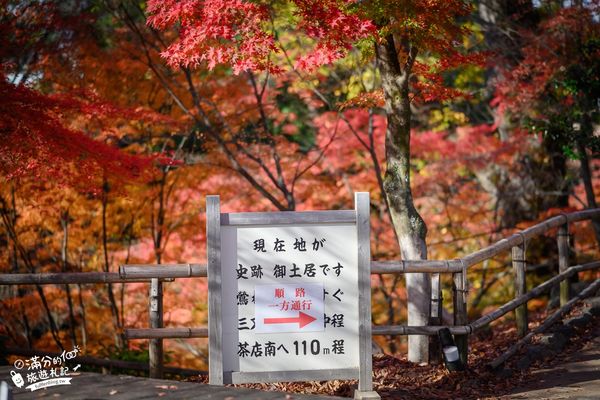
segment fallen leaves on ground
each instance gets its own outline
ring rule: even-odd
[[[518,340],[513,320],[496,323],[492,328],[480,331],[470,337],[469,368],[462,372],[448,372],[442,365],[419,365],[408,361],[405,356],[395,356],[384,354],[378,354],[373,356],[373,388],[385,399],[491,399],[507,394],[514,388],[528,385],[531,374],[529,370],[520,371],[514,366],[527,348],[511,358],[505,365],[506,370],[510,370],[512,374],[503,374],[491,370],[487,364],[500,355],[511,345]],[[335,380],[318,382],[291,382],[233,385],[234,386],[264,390],[348,397],[352,397],[357,384],[356,380]],[[531,368],[546,368],[557,364],[569,354],[575,352],[600,331],[593,328],[600,320],[597,316],[587,328],[579,328],[565,349],[558,356],[534,362]],[[530,328],[536,326],[548,316],[548,312],[530,314]],[[208,377],[197,377],[189,380],[208,383]]]

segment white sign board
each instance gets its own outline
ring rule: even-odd
[[[209,382],[213,384],[312,380],[359,379],[357,393],[361,398],[378,399],[378,395],[372,391],[372,361],[371,346],[369,193],[356,193],[354,210],[260,213],[220,213],[219,196],[208,196],[207,201],[207,224],[209,307]]]
[[[263,226],[225,226],[221,228],[222,250],[221,256],[223,323],[223,367],[225,371],[253,372],[270,371],[326,370],[340,368],[359,368],[358,328],[358,279],[356,226],[351,224],[329,225]]]

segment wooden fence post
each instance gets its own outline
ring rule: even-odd
[[[152,278],[151,283],[149,297],[149,316],[151,328],[163,328],[163,291],[162,282],[157,278]],[[163,339],[156,338],[150,339],[149,346],[149,378],[162,379],[163,375]]]
[[[214,385],[224,385],[223,362],[223,333],[222,310],[222,287],[221,264],[221,240],[220,199],[218,195],[206,196],[206,221],[207,243],[207,266],[208,288],[208,307],[209,311],[208,322],[209,350],[209,384]]]
[[[558,230],[557,236],[558,252],[558,259],[559,273],[564,272],[569,266],[569,244],[568,223],[560,226]],[[569,294],[570,285],[569,278],[560,283],[560,305],[563,306],[569,301],[570,293]]]
[[[430,326],[438,326],[442,325],[442,301],[441,278],[441,273],[431,273],[431,303]],[[442,363],[441,351],[438,336],[432,335],[429,340],[429,363],[435,365]]]
[[[525,248],[526,244],[524,236],[522,245],[512,246],[512,263],[514,278],[515,294],[515,298],[522,296],[527,292],[526,283],[526,255]],[[515,309],[515,313],[518,336],[522,337],[526,335],[528,330],[527,302]]]
[[[454,318],[454,325],[463,326],[468,324],[467,307],[467,279],[466,274],[467,270],[465,267],[462,272],[453,273],[453,296]],[[468,358],[468,335],[455,335],[455,341],[459,351],[461,359],[464,365],[467,366]]]

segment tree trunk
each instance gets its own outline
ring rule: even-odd
[[[61,247],[61,251],[62,271],[67,273],[68,269],[68,235],[69,213],[67,209],[61,216],[60,222],[63,229],[63,238]],[[76,328],[76,321],[73,308],[73,302],[70,288],[69,284],[65,284],[65,291],[67,300],[69,317],[70,332],[73,346],[77,346],[77,339],[75,330]]]
[[[22,300],[26,293],[25,289],[19,286],[15,286],[16,294],[19,298],[22,322],[25,330],[25,334],[29,348],[33,348],[33,344],[30,324]],[[10,218],[13,226],[16,226],[17,220],[17,215],[15,191],[14,184],[11,188],[11,214]],[[12,262],[12,273],[19,273],[18,253],[17,249],[16,242],[12,240],[11,264]]]
[[[6,201],[0,195],[0,213],[2,221],[6,229],[7,235],[12,241],[15,249],[18,251],[25,266],[30,273],[34,273],[35,269],[29,254],[19,242],[15,223],[16,221],[16,217],[11,216],[11,212]],[[53,338],[58,347],[62,350],[64,349],[59,337],[59,331],[49,306],[42,285],[36,284],[35,288],[40,298],[48,320],[50,330]]]
[[[427,259],[427,249],[425,239],[427,231],[426,225],[414,206],[410,184],[410,139],[411,117],[409,90],[409,80],[412,67],[417,52],[416,48],[403,43],[407,61],[401,67],[394,37],[389,36],[381,43],[376,45],[376,51],[378,66],[381,76],[385,100],[385,109],[387,116],[386,147],[386,167],[384,179],[384,187],[395,231],[397,235],[403,259]],[[428,325],[430,314],[431,282],[428,273],[405,274],[408,300],[408,325],[423,326]],[[409,339],[408,360],[423,363],[428,361],[428,337],[411,335]]]
[[[82,293],[83,289],[82,285],[78,283],[78,295],[79,305],[81,312],[81,339],[84,352],[87,348],[87,326],[85,306]]]
[[[581,139],[577,139],[577,149],[579,154],[580,164],[580,171],[585,190],[588,208],[597,208],[598,206],[595,198],[595,194],[593,188],[592,175],[589,160],[585,146]],[[597,217],[591,220],[594,232],[597,243],[600,245],[600,221]]]
[[[124,333],[120,324],[118,306],[114,295],[112,283],[107,283],[107,293],[115,331],[115,344],[118,349],[123,349],[125,341]],[[102,202],[102,242],[104,258],[104,272],[110,272],[110,265],[108,255],[108,248],[107,229],[106,216],[108,201],[108,193],[109,189],[108,182],[105,181],[103,185]]]

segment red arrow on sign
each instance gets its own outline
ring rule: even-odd
[[[307,325],[316,320],[316,318],[309,315],[300,311],[298,317],[293,317],[271,318],[264,318],[264,324],[279,324],[298,323],[300,329]]]

